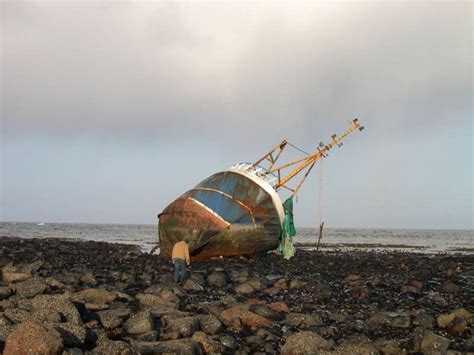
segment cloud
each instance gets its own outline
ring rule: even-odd
[[[2,118],[5,132],[9,135],[36,133],[67,135],[76,134],[146,135],[192,134],[197,128],[219,134],[231,130],[237,134],[249,134],[250,126],[256,132],[267,129],[273,134],[299,126],[313,127],[314,123],[325,128],[334,127],[332,119],[345,120],[357,115],[365,116],[371,126],[391,125],[399,129],[423,127],[432,120],[461,120],[459,113],[469,105],[472,92],[471,53],[471,3],[274,3],[224,3],[82,2],[78,3],[2,2],[2,71],[3,93]]]

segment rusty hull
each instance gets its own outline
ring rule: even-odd
[[[159,234],[161,246],[161,255],[170,256],[173,245],[178,241],[185,240],[189,245],[193,259],[199,260],[223,256],[251,255],[276,248],[278,243],[281,229],[282,213],[281,203],[277,194],[267,182],[245,171],[229,170],[213,175],[185,193],[167,207],[160,216],[159,223]]]

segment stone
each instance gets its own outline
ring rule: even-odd
[[[31,354],[52,355],[57,354],[61,352],[64,346],[60,334],[50,326],[31,321],[25,321],[17,326],[9,335],[6,341],[3,353],[5,355]]]
[[[204,291],[204,287],[200,284],[194,280],[190,278],[188,278],[183,284],[182,288],[188,291],[192,291],[199,292]]]
[[[143,311],[131,316],[125,324],[124,328],[128,333],[133,335],[145,333],[153,330],[153,320],[150,311]]]
[[[3,280],[4,282],[9,283],[18,282],[27,280],[32,277],[31,276],[31,272],[27,271],[23,271],[19,270],[20,269],[16,267],[11,264],[7,265],[2,268],[2,274]]]
[[[382,339],[375,341],[375,345],[380,352],[385,355],[397,355],[406,353],[406,351],[402,350],[400,341],[396,339],[390,339],[388,340]]]
[[[237,303],[238,302],[237,299],[232,296],[228,295],[224,295],[226,296],[222,296],[219,300],[220,303],[225,306],[229,306]]]
[[[192,280],[200,285],[204,287],[206,285],[206,281],[204,276],[202,274],[194,272],[192,272],[189,278],[191,280]]]
[[[137,294],[135,298],[139,300],[140,306],[140,307],[144,309],[151,308],[156,308],[160,309],[167,308],[178,308],[178,304],[172,302],[168,302],[164,300],[159,296],[151,294]]]
[[[274,296],[276,295],[282,291],[283,290],[279,287],[273,286],[275,287],[272,287],[268,288],[263,291],[264,293],[270,295],[270,296]]]
[[[80,348],[76,348],[76,347],[74,348],[70,348],[64,349],[61,355],[82,355],[83,353],[83,352]]]
[[[243,270],[234,273],[233,278],[234,282],[239,283],[243,283],[247,281],[249,277],[249,271],[247,270]]]
[[[303,288],[306,284],[306,282],[301,281],[297,279],[293,279],[295,280],[291,280],[289,286],[290,289],[299,289]]]
[[[42,309],[48,309],[52,311],[57,312],[61,315],[61,318],[68,322],[76,324],[82,324],[82,320],[79,312],[72,302],[68,299],[67,295],[39,295],[34,297],[32,301],[32,307],[33,311],[38,311]]]
[[[472,335],[472,336],[464,341],[462,345],[464,351],[467,352],[474,352],[474,335]]]
[[[3,286],[1,287],[0,288],[0,300],[3,300],[9,298],[12,294],[13,292],[11,287],[9,286]]]
[[[45,279],[45,283],[52,288],[58,289],[62,289],[66,286],[61,282],[52,277],[48,277],[46,278]]]
[[[378,312],[369,318],[369,322],[374,324],[387,326],[399,328],[408,328],[411,326],[411,322],[410,318],[407,313],[389,312]]]
[[[229,349],[233,349],[235,348],[237,344],[234,338],[235,337],[233,337],[229,335],[223,335],[219,337],[219,340],[225,347]]]
[[[77,346],[81,346],[85,343],[86,339],[86,329],[81,326],[77,324],[71,323],[65,322],[67,323],[59,323],[51,324],[54,328],[61,336],[63,340],[64,345],[72,347]]]
[[[248,310],[250,305],[237,304],[237,305],[223,311],[220,316],[221,319],[226,326],[228,328],[233,331],[239,331],[242,329],[242,325],[246,325],[254,329],[261,327],[271,327],[271,321],[263,317]]]
[[[223,353],[225,350],[225,346],[219,342],[213,340],[207,336],[207,334],[201,331],[196,331],[191,338],[193,340],[200,344],[201,348],[205,351],[203,352],[207,354],[212,354]]]
[[[305,329],[312,327],[324,325],[319,315],[315,314],[292,313],[288,313],[284,321],[284,324],[291,326],[300,328]]]
[[[148,342],[153,341],[157,341],[158,339],[159,334],[158,331],[154,330],[148,332],[140,334],[134,336],[135,339],[139,341],[144,341]]]
[[[102,355],[108,355],[112,354],[117,355],[131,355],[133,354],[128,343],[121,341],[115,341],[104,339],[99,342],[98,346],[93,349],[92,352],[93,354]]]
[[[167,331],[175,332],[179,334],[183,338],[191,337],[195,332],[199,330],[199,319],[195,315],[191,317],[182,317],[174,319],[169,319],[167,326]]]
[[[282,289],[287,289],[288,287],[288,279],[284,278],[283,278],[276,280],[273,284],[273,286],[278,287]]]
[[[121,319],[118,315],[116,311],[111,310],[109,311],[103,311],[98,313],[99,318],[101,323],[104,328],[110,330],[110,329],[114,329],[120,326],[121,324],[123,319]]]
[[[215,272],[216,271],[213,272],[207,276],[207,283],[211,286],[222,288],[226,286],[227,286],[227,281],[226,276],[224,272]]]
[[[453,294],[457,294],[461,292],[462,291],[461,287],[457,285],[451,281],[448,280],[443,283],[442,290],[445,293]]]
[[[8,336],[13,330],[13,326],[12,322],[3,316],[0,316],[0,342],[5,342]]]
[[[343,280],[343,283],[348,285],[351,286],[356,286],[360,285],[363,281],[362,277],[360,275],[356,275],[353,274],[349,275]]]
[[[247,282],[256,290],[261,290],[264,284],[261,278],[257,277],[251,277]]]
[[[92,286],[96,286],[97,285],[97,281],[93,274],[90,272],[86,272],[80,279],[80,281],[84,284]]]
[[[447,314],[442,314],[437,317],[437,323],[440,328],[445,328],[452,322],[453,322],[456,317],[455,313],[451,313]]]
[[[289,313],[290,311],[288,307],[285,303],[281,302],[277,302],[270,304],[270,308],[275,311],[281,313]]]
[[[33,278],[26,281],[21,282],[14,284],[14,289],[17,295],[24,297],[31,298],[35,296],[43,293],[47,289],[47,285],[41,280],[37,278]]]
[[[370,355],[376,355],[380,354],[380,352],[373,344],[367,343],[360,344],[356,343],[344,343],[337,347],[336,352],[336,353],[341,354],[347,354]]]
[[[31,318],[39,322],[53,323],[57,323],[61,322],[61,315],[56,311],[48,309],[40,309],[35,311],[31,314]]]
[[[431,331],[425,331],[420,346],[420,351],[423,353],[432,353],[436,352],[438,353],[442,353],[446,352],[449,347],[451,343],[450,339],[440,336]]]
[[[212,315],[202,315],[198,316],[199,324],[201,330],[210,335],[215,335],[219,333],[223,330],[223,325],[221,321],[215,316],[211,314]]]
[[[101,304],[107,304],[113,302],[117,298],[117,294],[113,292],[110,292],[105,289],[101,288],[89,288],[76,293],[71,296],[71,300],[78,302],[86,303]]]
[[[281,319],[281,315],[277,312],[273,311],[272,309],[265,305],[259,304],[255,304],[257,305],[251,305],[249,310],[257,314],[269,319],[273,320],[277,320]]]
[[[256,290],[252,285],[250,282],[246,282],[236,286],[234,289],[235,292],[241,294],[249,294],[255,292]]]
[[[30,313],[27,311],[22,309],[14,308],[9,308],[4,311],[3,315],[11,321],[11,322],[16,323],[20,323],[26,320],[30,319]]]
[[[178,340],[161,341],[155,342],[151,342],[131,341],[132,348],[140,353],[144,353],[148,354],[153,353],[171,353],[183,355],[191,355],[204,354],[198,342],[191,339],[176,339]]]
[[[281,354],[286,355],[297,355],[302,354],[317,353],[321,351],[326,351],[331,350],[332,344],[327,341],[316,333],[309,331],[303,331],[289,336],[284,344],[281,349]]]
[[[469,328],[469,325],[467,321],[463,319],[460,318],[456,318],[452,324],[450,324],[449,329],[450,332],[459,335],[461,335],[468,332]]]

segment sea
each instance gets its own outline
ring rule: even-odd
[[[411,229],[371,229],[349,228],[325,228],[320,242],[322,250],[349,250],[353,249],[376,250],[402,250],[408,252],[435,253],[453,253],[474,254],[474,230],[433,230]],[[158,240],[158,225],[94,224],[64,223],[35,223],[13,222],[0,222],[0,236],[6,236],[28,238],[59,238],[71,240],[86,240],[137,245],[145,252],[151,250],[156,244]],[[297,228],[297,233],[293,242],[302,244],[307,248],[313,248],[318,241],[319,231],[314,228]]]

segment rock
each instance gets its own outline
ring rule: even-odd
[[[458,335],[461,335],[468,332],[469,328],[469,326],[466,320],[458,318],[456,318],[453,323],[451,323],[449,327],[449,331]]]
[[[455,313],[453,311],[452,313],[446,314],[442,314],[437,317],[437,323],[440,328],[445,328],[452,322],[453,322],[456,317]]]
[[[226,276],[224,272],[215,272],[216,271],[213,272],[207,276],[207,283],[211,286],[217,287],[221,288],[227,286],[227,281]]]
[[[163,309],[164,308],[178,308],[178,304],[170,302],[168,302],[164,300],[159,296],[158,296],[151,294],[139,294],[135,297],[138,301],[139,299],[140,307],[144,309],[151,308]]]
[[[263,291],[264,293],[270,295],[270,296],[274,296],[276,295],[282,291],[283,290],[279,287],[273,286],[275,287],[272,287],[268,288]]]
[[[199,292],[204,291],[204,287],[200,284],[194,280],[190,278],[188,278],[183,284],[182,288],[188,291],[192,291]]]
[[[238,304],[228,309],[223,311],[220,316],[224,324],[231,330],[236,331],[241,331],[242,325],[246,325],[254,329],[261,327],[271,327],[271,321],[263,317],[248,310],[250,306]]]
[[[285,343],[281,349],[281,353],[284,355],[297,355],[302,354],[317,353],[323,350],[331,350],[332,344],[327,341],[316,333],[309,331],[303,331],[292,335],[288,337]]]
[[[420,351],[423,353],[432,353],[436,352],[438,353],[442,353],[446,352],[449,347],[451,343],[450,339],[440,336],[431,331],[425,331],[420,345]]]
[[[84,306],[87,310],[95,312],[100,311],[106,310],[109,309],[109,305],[107,304],[101,304],[89,303],[85,303]]]
[[[97,281],[93,274],[90,272],[86,272],[80,279],[80,281],[84,284],[92,286],[96,286],[97,285]]]
[[[219,333],[223,330],[223,325],[222,323],[216,316],[212,315],[200,315],[198,317],[200,329],[206,333],[207,334],[211,335],[215,335]]]
[[[288,279],[284,278],[283,278],[276,280],[273,284],[273,286],[278,287],[282,289],[287,289],[288,287]]]
[[[133,337],[138,341],[144,341],[148,342],[153,341],[157,341],[158,339],[159,334],[158,331],[154,330],[148,332],[136,335]]]
[[[4,286],[0,287],[0,300],[2,300],[6,299],[12,295],[12,288],[9,286]]]
[[[162,291],[161,291],[159,295],[161,299],[165,300],[167,302],[178,304],[180,303],[180,299],[179,298],[172,290],[166,289]]]
[[[234,290],[236,293],[245,294],[249,294],[255,292],[256,290],[252,285],[250,282],[245,282],[235,287]]]
[[[474,352],[474,336],[473,334],[470,338],[465,340],[462,345],[465,352]]]
[[[117,297],[117,293],[110,292],[105,289],[101,288],[89,288],[76,293],[71,296],[71,300],[77,302],[97,304],[107,304],[113,302]]]
[[[64,320],[71,323],[78,324],[82,324],[82,320],[80,314],[77,309],[73,304],[68,298],[67,295],[39,295],[34,297],[32,301],[32,310],[37,311],[44,309],[48,309],[54,312],[58,312]]]
[[[408,328],[411,326],[411,322],[410,318],[407,313],[387,312],[378,312],[369,318],[369,322],[373,323],[373,324],[389,326],[399,328]]]
[[[121,341],[113,341],[106,339],[108,340],[103,340],[99,342],[98,346],[93,349],[92,352],[93,354],[102,355],[108,355],[112,354],[117,355],[131,355],[133,354],[128,343]]]
[[[202,286],[204,287],[206,285],[206,281],[203,275],[199,273],[193,272],[192,272],[189,278],[190,279]]]
[[[223,335],[219,337],[219,341],[227,348],[230,349],[234,349],[236,346],[237,345],[235,340],[232,336],[228,335]]]
[[[56,289],[63,289],[65,285],[61,282],[52,277],[48,277],[46,278],[45,279],[45,283],[49,286]]]
[[[390,339],[388,340],[382,339],[375,341],[375,345],[380,352],[385,355],[397,355],[407,353],[403,350],[402,350],[400,341],[396,339]]]
[[[11,321],[6,318],[2,316],[0,316],[0,342],[5,342],[8,336],[13,330],[13,325]]]
[[[10,334],[7,338],[3,354],[6,355],[31,354],[57,354],[61,352],[63,348],[63,343],[60,334],[50,326],[41,324],[31,321],[25,321],[17,326]]]
[[[474,314],[464,308],[459,308],[451,312],[455,314],[456,318],[464,319],[466,320],[471,318],[474,317]]]
[[[61,315],[56,311],[48,309],[40,309],[35,311],[31,314],[31,318],[39,322],[53,323],[57,323],[61,322]]]
[[[251,305],[249,310],[257,314],[269,319],[273,320],[277,320],[281,319],[281,315],[279,313],[272,310],[267,306],[265,305],[258,304],[256,305]]]
[[[417,288],[413,286],[409,285],[405,285],[401,287],[401,292],[406,293],[415,294],[419,294],[420,292],[421,291]]]
[[[37,278],[33,278],[26,281],[21,282],[14,284],[14,289],[17,295],[24,297],[31,298],[35,296],[43,293],[47,289],[47,285],[41,280]]]
[[[30,313],[27,311],[22,309],[14,308],[9,308],[4,311],[3,315],[11,321],[11,322],[16,323],[21,323],[26,320],[30,319]]]
[[[112,310],[108,311],[103,311],[98,313],[99,318],[101,323],[104,328],[110,330],[110,329],[114,329],[120,326],[122,322],[122,319],[118,316],[117,312],[116,312]]]
[[[293,281],[292,279],[289,285],[289,288],[292,289],[299,289],[303,288],[306,284],[306,282],[301,281],[297,279],[294,279]]]
[[[241,271],[235,272],[233,277],[233,281],[237,283],[243,283],[247,281],[249,277],[249,271],[247,270],[243,270]]]
[[[442,290],[444,293],[457,294],[461,292],[462,291],[461,287],[448,280],[443,283]]]
[[[127,332],[127,333],[135,335],[136,334],[140,334],[148,332],[153,330],[153,320],[150,311],[144,311],[131,316],[125,324],[124,328]]]
[[[432,329],[433,328],[434,320],[430,315],[424,314],[419,314],[421,315],[417,315],[414,321],[415,324],[423,328],[430,329]]]
[[[324,325],[319,315],[315,314],[292,313],[288,313],[284,321],[284,324],[291,326],[300,328],[305,329],[312,327]]]
[[[11,264],[7,265],[2,268],[2,273],[3,281],[7,283],[10,283],[23,281],[27,280],[32,277],[31,276],[31,272],[27,271],[21,271],[16,267]]]
[[[356,286],[360,285],[363,281],[362,277],[359,275],[354,275],[352,274],[348,276],[343,280],[343,283],[348,285],[351,286]]]
[[[281,313],[289,313],[290,311],[288,307],[285,303],[281,302],[277,302],[270,304],[270,308],[275,311]]]
[[[83,353],[83,351],[81,349],[77,348],[66,348],[68,349],[64,349],[61,355],[82,355]]]
[[[81,326],[77,324],[71,323],[65,322],[67,323],[56,323],[52,325],[57,332],[62,336],[63,342],[65,346],[81,346],[85,343],[86,339],[86,329]]]
[[[222,296],[219,300],[220,303],[225,306],[229,306],[237,303],[238,302],[237,299],[232,296],[228,295],[224,295],[226,296]]]
[[[203,353],[199,343],[191,339],[177,339],[179,340],[174,340],[154,342],[149,342],[131,341],[132,348],[140,353],[144,353],[148,354],[155,353],[171,353],[183,355],[194,355]]]
[[[336,352],[336,353],[345,354],[371,355],[376,355],[380,354],[379,350],[375,347],[375,345],[368,343],[361,344],[353,343],[344,343],[337,347]]]
[[[203,349],[206,354],[212,354],[223,353],[225,350],[225,346],[219,342],[215,341],[208,337],[205,332],[200,331],[196,331],[193,335],[191,339],[195,341],[200,344],[201,348]]]
[[[167,331],[175,332],[179,334],[181,337],[186,338],[192,336],[195,332],[199,330],[199,321],[198,317],[193,316],[191,317],[184,317],[173,319],[169,319],[167,326]]]
[[[351,287],[350,292],[351,296],[356,300],[360,302],[368,299],[369,297],[369,291],[367,287],[365,286],[357,286],[352,288]]]

